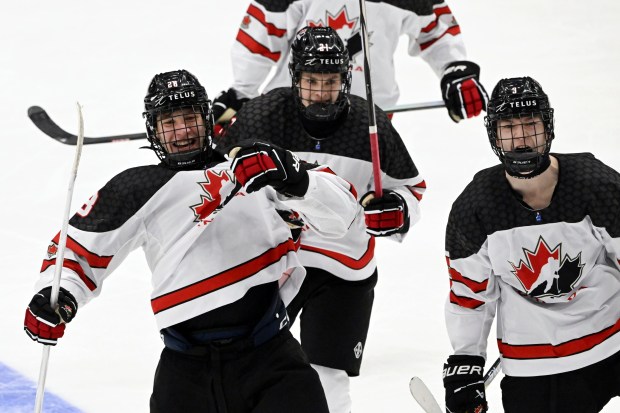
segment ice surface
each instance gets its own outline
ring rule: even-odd
[[[63,127],[74,133],[78,127],[74,101],[83,103],[87,136],[142,132],[142,100],[152,74],[184,67],[199,76],[212,97],[231,84],[229,53],[247,1],[120,1],[94,2],[33,0],[28,2],[5,2],[0,27],[0,125],[3,142],[0,176],[0,332],[0,362],[36,383],[42,350],[22,332],[23,316],[49,240],[59,230],[73,150],[42,135],[25,115],[29,105],[41,105]],[[411,376],[420,376],[438,398],[443,398],[441,367],[451,349],[444,326],[443,305],[449,287],[444,257],[443,234],[450,205],[475,172],[496,162],[487,142],[481,118],[454,124],[442,109],[396,115],[394,120],[429,187],[422,204],[423,218],[401,246],[381,239],[378,243],[380,276],[362,376],[353,380],[354,413],[421,411],[407,390]],[[620,137],[617,70],[620,65],[620,49],[616,45],[620,3],[612,0],[597,0],[596,6],[572,0],[522,1],[458,0],[449,3],[462,27],[470,58],[482,66],[482,82],[490,90],[501,77],[529,75],[542,82],[556,111],[557,138],[552,147],[557,152],[590,152],[618,170]],[[156,363],[162,346],[149,305],[150,274],[139,250],[108,281],[101,296],[82,309],[50,356],[47,388],[85,412],[146,412]],[[154,155],[135,142],[89,146],[84,149],[75,189],[74,209],[116,173],[132,166],[154,162]],[[439,81],[423,61],[406,56],[406,38],[402,39],[396,59],[403,103],[439,100]],[[488,391],[492,411],[501,412],[499,377]],[[489,348],[489,364],[498,356],[492,333]],[[620,398],[607,405],[605,412],[620,411]],[[7,411],[12,405],[0,405],[0,411]]]

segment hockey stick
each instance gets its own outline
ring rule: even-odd
[[[62,129],[52,120],[44,109],[38,106],[33,106],[28,109],[28,116],[37,127],[44,133],[50,137],[62,143],[70,145],[76,145],[78,141],[78,136],[72,134]],[[135,134],[129,134],[94,138],[88,137],[84,138],[84,144],[93,144],[100,143],[117,142],[140,139],[146,139],[147,137],[146,133],[137,133]]]
[[[369,134],[374,181],[375,193],[375,197],[380,198],[382,195],[381,168],[378,137],[376,119],[375,108],[373,100],[369,57],[368,36],[366,25],[366,13],[365,0],[359,0],[360,14],[360,19],[364,57],[364,74],[366,86],[366,92],[368,107],[369,129]]]
[[[442,101],[431,101],[429,102],[424,102],[420,103],[408,104],[397,105],[392,107],[385,110],[384,111],[389,114],[411,111],[430,109],[439,108],[444,108],[446,104]]]
[[[409,386],[411,394],[423,410],[427,413],[443,413],[443,412],[434,396],[422,380],[418,377],[413,377],[410,382]],[[489,369],[483,378],[485,388],[487,388],[499,373],[501,370],[501,360],[499,357]]]
[[[69,145],[77,145],[78,137],[64,130],[54,122],[45,110],[38,106],[31,106],[28,110],[28,116],[38,129],[48,136],[61,143]],[[84,145],[94,144],[116,142],[122,142],[131,140],[146,139],[147,137],[146,133],[137,133],[133,134],[116,135],[97,137],[84,137]],[[430,109],[439,108],[445,106],[442,101],[427,102],[397,105],[384,111],[389,114],[403,112]],[[234,116],[234,112],[230,108],[225,114],[226,118]]]
[[[78,116],[79,120],[78,127],[79,132],[76,138],[76,149],[65,202],[65,208],[63,214],[63,219],[57,249],[55,265],[55,270],[50,299],[50,304],[52,308],[58,307],[58,298],[60,287],[60,279],[64,261],[64,256],[66,245],[69,216],[73,191],[82,150],[84,137],[83,126],[83,119],[81,107],[77,102]],[[44,345],[35,402],[35,413],[41,412],[44,397],[45,385],[50,349],[50,345]]]

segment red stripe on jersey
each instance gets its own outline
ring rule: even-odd
[[[445,7],[438,8],[434,10],[435,18],[436,19],[421,30],[422,32],[427,33],[431,32],[437,25],[438,23],[438,19],[443,15],[447,15],[452,13],[449,7],[445,5]]]
[[[446,259],[448,265],[448,269],[451,281],[458,282],[465,285],[467,287],[474,293],[478,293],[487,290],[488,280],[480,282],[471,279],[464,276],[458,271],[454,268],[450,266],[450,260],[447,256]]]
[[[258,8],[254,5],[250,5],[247,11],[247,15],[248,14],[256,19],[267,29],[267,33],[274,36],[279,37],[283,37],[286,33],[286,29],[281,29],[275,26],[274,24],[267,22],[265,14]]]
[[[574,355],[591,349],[600,344],[620,331],[620,319],[615,324],[600,331],[580,338],[556,345],[546,344],[522,345],[513,345],[503,342],[499,339],[497,340],[499,349],[503,357],[514,359],[535,359],[564,357]]]
[[[65,258],[63,261],[63,267],[71,270],[75,272],[90,291],[94,291],[97,287],[95,283],[86,275],[81,265],[76,261]],[[52,259],[50,260],[44,260],[42,265],[41,272],[43,272],[56,263],[56,259]]]
[[[421,181],[421,182],[413,186],[407,186],[407,187],[414,197],[419,201],[421,201],[423,197],[423,193],[426,188],[426,184],[425,181]],[[421,191],[417,190],[420,189]]]
[[[67,235],[66,247],[74,252],[75,254],[85,258],[91,268],[107,268],[110,262],[113,258],[113,256],[101,256],[91,252],[72,238]],[[51,240],[58,245],[60,234],[60,232]]]
[[[473,309],[477,308],[484,304],[484,302],[477,300],[471,298],[458,296],[451,291],[450,294],[450,302],[454,304],[458,305],[462,307]]]
[[[279,261],[283,257],[290,252],[296,250],[296,245],[290,237],[288,240],[252,259],[244,263],[203,280],[151,300],[152,309],[155,314],[173,307],[203,296],[241,281],[254,275],[260,271]]]
[[[420,45],[421,51],[423,51],[431,46],[437,41],[447,34],[451,34],[451,35],[455,36],[461,33],[459,25],[455,25],[447,29],[443,34],[436,38],[428,42],[424,43]]]
[[[340,253],[316,247],[314,247],[302,244],[300,249],[321,254],[333,259],[350,268],[356,270],[364,268],[372,259],[374,255],[375,241],[375,237],[370,237],[366,252],[359,259],[355,259]]]
[[[279,52],[271,52],[268,48],[257,41],[244,31],[240,29],[238,32],[236,40],[246,47],[252,53],[261,55],[275,62],[279,60],[281,53]]]

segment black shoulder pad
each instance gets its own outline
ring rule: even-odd
[[[298,0],[254,0],[259,4],[263,6],[267,11],[274,12],[285,12],[291,4]]]
[[[77,213],[70,219],[70,225],[83,231],[96,232],[105,232],[119,228],[128,220],[165,184],[174,176],[177,172],[159,165],[153,165],[133,168],[124,171],[114,177],[102,188],[97,192],[95,201],[91,197],[92,205],[85,204],[86,216]]]

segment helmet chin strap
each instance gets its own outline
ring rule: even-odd
[[[517,150],[504,153],[504,157],[503,161],[506,172],[512,177],[520,179],[530,179],[535,177],[547,170],[550,165],[550,157],[548,152],[541,154],[529,148],[518,148]]]

